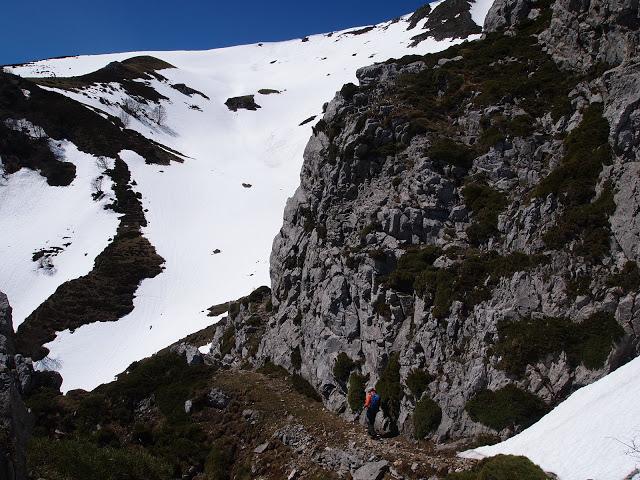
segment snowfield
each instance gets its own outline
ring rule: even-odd
[[[525,455],[544,469],[559,476],[560,480],[624,480],[640,466],[640,452],[631,452],[629,446],[635,440],[640,447],[640,358],[637,358],[600,380],[577,391],[538,422],[521,433],[499,444],[465,452],[461,455],[468,458],[482,458],[499,454]],[[640,473],[632,478],[640,477]]]
[[[142,282],[136,294],[134,311],[117,322],[88,324],[72,332],[61,332],[48,346],[51,355],[42,363],[54,362],[64,379],[63,390],[90,389],[111,379],[134,361],[150,355],[177,340],[212,323],[206,315],[209,306],[242,297],[260,285],[269,285],[269,257],[273,239],[281,225],[285,202],[298,186],[304,148],[311,134],[311,126],[322,117],[322,108],[346,82],[356,82],[356,69],[389,58],[440,51],[463,40],[427,40],[412,48],[410,38],[421,33],[422,23],[408,32],[408,16],[381,24],[364,33],[352,34],[356,29],[282,42],[247,45],[206,51],[138,52],[53,59],[10,68],[11,72],[27,77],[74,76],[90,73],[112,62],[148,54],[177,67],[158,71],[167,81],[152,80],[149,84],[165,97],[166,121],[162,126],[132,118],[129,127],[188,156],[184,162],[168,166],[148,165],[134,152],[121,152],[136,183],[134,190],[140,192],[149,225],[142,231],[166,262],[164,273]],[[19,231],[0,267],[0,290],[6,291],[13,306],[15,327],[62,282],[88,272],[96,255],[105,247],[117,224],[115,216],[101,211],[97,204],[75,194],[60,194],[31,209],[15,198],[11,206],[0,204],[0,226]],[[29,215],[46,204],[50,211],[73,211],[73,216],[57,215],[47,221],[66,225],[74,215],[85,215],[82,227],[74,227],[77,235],[93,236],[92,248],[57,259],[58,272],[40,281],[43,287],[26,287],[40,273],[34,273],[29,256],[37,245],[19,245],[42,220]],[[81,92],[58,91],[78,101],[117,116],[125,94],[117,83],[110,89],[92,87]],[[225,105],[227,98],[253,94],[260,110],[231,112]],[[20,180],[22,189],[48,189],[36,173],[23,172],[10,178],[8,187]],[[481,25],[492,2],[484,0],[473,6],[472,16]],[[205,94],[188,96],[170,86],[182,83]],[[30,195],[2,189],[4,198]],[[275,89],[281,93],[259,94],[259,89]],[[55,228],[52,232],[37,236],[53,240]],[[315,116],[314,120],[300,127],[303,121]],[[74,184],[85,181],[79,175]]]
[[[0,178],[0,249],[2,256],[0,263],[0,288],[11,300],[15,328],[64,282],[84,275],[92,270],[95,257],[108,245],[118,226],[118,218],[114,211],[103,208],[112,201],[111,180],[105,176],[101,184],[106,196],[96,202],[92,198],[92,181],[104,173],[95,157],[81,152],[71,143],[62,142],[58,150],[66,160],[76,165],[76,178],[68,187],[53,187],[48,185],[46,179],[32,170],[22,169],[15,174]],[[48,260],[33,261],[32,256],[41,249],[59,249],[59,253],[50,256]]]

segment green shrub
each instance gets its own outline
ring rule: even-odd
[[[271,294],[271,289],[266,286],[261,286],[253,291],[245,298],[248,304],[258,303],[263,301],[265,297],[269,296],[269,299]]]
[[[207,480],[231,480],[231,470],[234,464],[235,452],[235,447],[232,442],[222,439],[217,441],[216,441],[206,459],[205,466],[205,473]]]
[[[472,250],[464,253],[461,261],[446,269],[440,269],[433,267],[428,267],[415,277],[414,286],[416,293],[433,304],[432,315],[436,318],[444,318],[448,313],[453,300],[461,301],[466,308],[470,308],[479,303],[490,298],[491,290],[500,278],[512,275],[516,272],[529,270],[545,261],[544,257],[536,255],[527,255],[520,252],[516,252],[503,256],[492,251],[482,254]]]
[[[568,297],[574,300],[580,295],[588,295],[590,292],[590,286],[592,278],[588,275],[583,273],[582,274],[578,274],[574,277],[565,277],[566,287],[566,292]]]
[[[445,480],[548,480],[549,478],[542,469],[533,463],[527,458],[522,456],[502,455],[497,455],[481,461],[468,471],[452,473],[447,476]]]
[[[151,395],[155,395],[157,405],[162,414],[171,422],[182,422],[188,418],[184,411],[184,403],[187,399],[191,398],[195,391],[206,386],[209,378],[215,369],[206,365],[199,365],[189,366],[183,358],[173,353],[163,353],[135,363],[123,374],[119,375],[116,382],[99,386],[92,394],[100,394],[109,399],[112,408],[102,412],[105,414],[121,405],[131,412],[139,402]]]
[[[483,126],[483,130],[478,140],[478,145],[482,151],[487,151],[492,147],[510,137],[527,137],[534,133],[534,119],[525,113],[524,115],[519,115],[510,120],[501,115],[495,115],[490,118],[484,117],[481,121],[481,125]]]
[[[293,386],[296,391],[300,393],[317,402],[321,402],[322,400],[320,396],[311,384],[310,382],[309,382],[299,374],[293,374],[291,377],[291,381]]]
[[[358,91],[358,88],[355,84],[351,83],[347,83],[341,88],[340,92],[345,100],[350,101],[353,97]]]
[[[413,415],[413,420],[415,435],[417,439],[423,439],[439,427],[442,417],[442,411],[438,404],[430,398],[422,398],[416,405]]]
[[[239,313],[240,311],[240,302],[230,302],[228,308],[228,314],[231,319],[235,318]]]
[[[406,385],[409,389],[416,400],[419,400],[428,387],[432,380],[433,382],[433,378],[425,369],[412,369],[408,375],[406,381]]]
[[[347,399],[350,409],[354,412],[358,412],[363,409],[366,396],[365,388],[368,378],[356,372],[352,372],[349,378]]]
[[[612,187],[607,185],[596,200],[596,187],[603,167],[612,163],[611,147],[608,142],[609,130],[609,123],[603,116],[603,104],[592,104],[583,113],[582,122],[566,136],[564,143],[566,152],[559,166],[540,182],[532,194],[541,198],[551,194],[558,196],[565,208],[557,223],[544,236],[544,241],[548,247],[556,249],[564,248],[567,244],[576,239],[580,240],[577,253],[584,256],[599,259],[609,250],[608,240],[610,233],[609,217],[615,208]]]
[[[523,375],[527,365],[531,365],[543,360],[548,356],[565,352],[569,363],[574,367],[581,364],[590,369],[602,368],[614,344],[624,335],[624,331],[612,315],[604,312],[598,312],[579,323],[563,318],[546,317],[538,320],[528,319],[517,321],[502,321],[498,323],[498,340],[493,348],[493,353],[501,357],[497,367],[513,375]]]
[[[539,17],[520,26],[516,35],[507,37],[501,32],[489,33],[484,41],[469,42],[451,47],[445,51],[420,57],[408,56],[400,60],[401,65],[421,59],[428,67],[415,74],[402,75],[398,80],[393,101],[403,107],[398,116],[427,119],[426,129],[447,134],[450,130],[450,118],[461,114],[468,103],[472,102],[480,107],[502,103],[516,104],[533,117],[541,117],[549,111],[554,119],[571,111],[568,94],[579,80],[574,76],[560,71],[549,55],[542,51],[535,37],[550,21],[551,9],[547,7]],[[434,69],[440,59],[458,56],[464,57],[460,61],[448,63],[440,68]]]
[[[623,268],[619,273],[611,275],[607,280],[607,285],[611,287],[618,286],[628,293],[640,290],[640,271],[637,264],[633,261],[627,261]]]
[[[341,352],[336,358],[333,369],[333,375],[339,382],[343,383],[347,382],[352,371],[358,367],[359,363],[351,359],[345,352]]]
[[[599,312],[592,315],[580,323],[580,332],[576,335],[579,340],[572,349],[570,348],[569,356],[575,358],[579,359],[586,368],[594,370],[602,367],[610,353],[614,344],[624,336],[624,330],[616,321],[613,315],[605,312]]]
[[[398,418],[400,411],[400,405],[403,395],[403,390],[400,381],[400,372],[399,353],[393,352],[389,357],[388,361],[380,376],[379,380],[376,384],[376,390],[381,399],[381,407],[386,416],[395,422]]]
[[[191,423],[190,419],[185,419],[184,423],[165,423],[153,432],[153,443],[148,449],[152,454],[169,462],[172,467],[174,472],[184,471],[192,465],[203,464],[209,451],[210,445],[210,440],[199,425]]]
[[[474,214],[473,222],[467,229],[467,234],[472,245],[479,245],[499,234],[498,227],[498,216],[507,207],[507,198],[503,193],[493,189],[487,185],[479,182],[468,183],[463,189],[462,192],[465,203]]]
[[[360,231],[360,235],[361,239],[363,239],[369,234],[375,231],[381,231],[381,226],[378,222],[374,222],[367,225]]]
[[[482,151],[488,151],[489,149],[497,144],[506,140],[506,135],[495,126],[491,126],[483,130],[478,140],[478,146],[481,147]]]
[[[258,368],[257,372],[264,375],[284,378],[289,375],[288,371],[284,367],[275,364],[271,361],[267,360],[264,365]]]
[[[385,250],[381,249],[373,249],[368,252],[370,258],[377,261],[386,261],[387,257],[387,254]]]
[[[111,427],[103,427],[93,433],[91,437],[91,440],[100,447],[110,447],[117,448],[121,446],[121,443],[119,438],[115,431]]]
[[[296,346],[291,352],[290,358],[292,366],[297,370],[301,370],[300,369],[302,365],[302,360],[300,348],[299,346]]]
[[[143,450],[131,447],[126,449],[107,447],[99,447],[91,442],[79,440],[58,440],[46,438],[35,438],[30,442],[28,454],[28,468],[35,478],[44,478],[52,480],[157,480],[173,478],[169,466],[161,460],[153,457]]]
[[[473,163],[473,159],[477,156],[477,152],[472,148],[460,143],[458,143],[448,138],[440,138],[428,149],[426,153],[432,160],[449,165],[457,166],[466,170],[470,169]]]
[[[220,352],[222,356],[224,356],[231,353],[231,352],[235,347],[236,340],[235,333],[235,328],[233,325],[229,325],[225,330],[221,339],[220,344]]]
[[[511,384],[497,391],[485,390],[481,391],[474,397],[467,402],[465,408],[473,420],[494,429],[499,431],[505,428],[518,426],[525,428],[539,420],[548,410],[543,401],[538,397],[528,392],[524,391]]]
[[[411,249],[406,251],[399,260],[396,268],[386,279],[385,283],[392,289],[405,293],[413,293],[417,275],[423,271],[432,267],[434,261],[442,254],[442,250],[438,247],[430,245],[420,249]]]
[[[373,311],[378,315],[382,317],[387,319],[391,318],[391,309],[389,305],[382,299],[378,299],[373,305]]]

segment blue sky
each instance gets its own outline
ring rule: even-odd
[[[222,1],[218,0],[83,0],[4,0],[0,22],[0,65],[57,56],[139,50],[205,49],[239,44],[288,39],[350,27],[375,23],[413,11],[427,0],[284,0],[265,1],[255,0]]]

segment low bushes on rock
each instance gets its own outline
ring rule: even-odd
[[[345,352],[341,352],[336,358],[333,369],[333,373],[335,378],[342,383],[346,383],[352,371],[360,365],[355,361],[350,358]]]
[[[405,382],[407,386],[416,400],[419,400],[433,379],[433,378],[426,370],[417,368],[410,371]]]
[[[61,440],[45,438],[35,438],[30,444],[28,456],[28,468],[35,478],[46,478],[50,480],[119,480],[123,479],[134,480],[168,480],[172,478],[170,467],[161,460],[153,457],[141,449],[130,448],[124,449],[108,447],[102,447],[86,442],[75,440]]]
[[[530,318],[517,321],[504,320],[498,323],[498,340],[493,348],[493,353],[500,357],[498,367],[513,375],[523,375],[527,365],[532,365],[550,356],[556,356],[562,352],[566,353],[569,363],[574,367],[581,364],[590,369],[597,369],[603,366],[615,343],[623,337],[624,331],[611,314],[604,312],[598,312],[579,323],[574,322],[567,318],[545,317],[541,319]]]
[[[503,193],[493,189],[484,183],[478,182],[473,182],[466,185],[462,191],[465,203],[474,214],[473,222],[467,229],[467,234],[472,245],[479,245],[499,234],[498,227],[498,215],[504,210],[507,205],[507,198]]]
[[[376,385],[376,389],[381,398],[381,407],[386,416],[395,421],[397,420],[400,412],[400,405],[403,395],[403,390],[400,381],[400,371],[399,354],[395,352],[390,355],[387,363],[381,374],[379,379]]]
[[[366,395],[365,389],[368,378],[358,373],[352,372],[349,378],[348,387],[347,399],[350,409],[354,412],[360,412],[364,406]]]
[[[538,397],[511,384],[496,391],[488,390],[483,390],[467,402],[465,408],[473,420],[494,429],[499,431],[508,427],[512,428],[519,427],[526,428],[542,417],[548,410],[543,401]]]
[[[299,374],[295,374],[291,376],[291,381],[294,388],[297,392],[302,394],[315,401],[319,402],[322,400],[319,394],[309,382]]]
[[[300,348],[299,346],[296,346],[291,352],[290,358],[293,368],[299,371],[302,365],[302,358]]]
[[[422,398],[416,405],[413,415],[413,420],[415,436],[418,439],[423,439],[439,427],[442,417],[442,412],[440,407],[436,402],[429,398]]]
[[[474,466],[471,470],[462,472],[456,472],[448,475],[445,480],[545,480],[550,479],[541,468],[536,465],[527,458],[522,456],[502,455],[498,455],[483,460]]]

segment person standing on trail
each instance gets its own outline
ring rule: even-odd
[[[368,432],[371,437],[376,437],[375,426],[375,419],[380,406],[380,397],[377,393],[375,388],[371,387],[366,396],[365,403],[367,422],[368,428]]]

